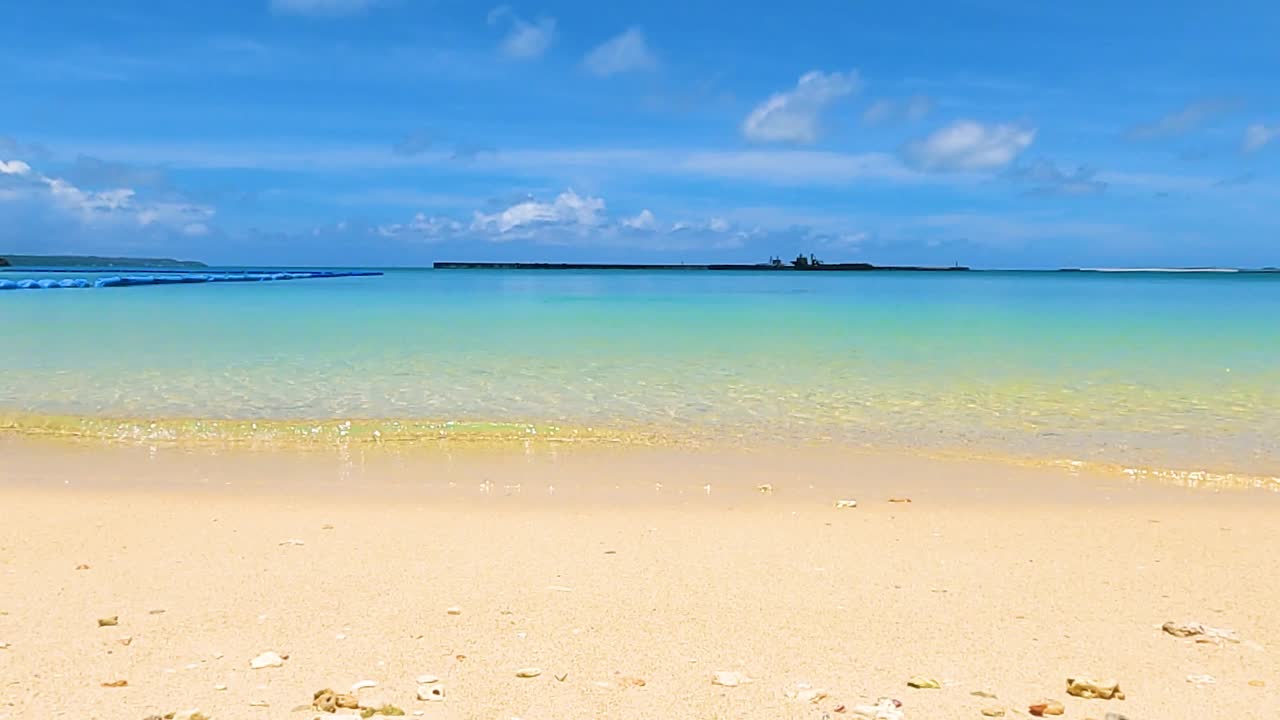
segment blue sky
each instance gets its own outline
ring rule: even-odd
[[[489,5],[448,0],[252,0],[209,3],[0,1],[0,252],[146,254],[231,263],[421,265],[436,260],[756,261],[810,251],[825,259],[1012,267],[1188,265],[1280,265],[1280,9],[1274,2],[1156,3],[896,2],[723,3],[692,0],[608,4],[554,1]]]

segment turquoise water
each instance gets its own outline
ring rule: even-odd
[[[49,416],[125,419],[139,427],[200,419],[359,421],[351,433],[393,433],[415,421],[499,422],[642,433],[675,441],[819,441],[885,447],[952,450],[1262,473],[1280,472],[1280,275],[1032,273],[811,273],[392,271],[382,277],[252,284],[13,292],[0,296],[0,412],[22,427]]]

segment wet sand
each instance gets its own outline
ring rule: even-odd
[[[35,444],[3,440],[0,450],[0,718],[141,718],[197,708],[213,719],[323,717],[294,709],[324,687],[341,691],[366,678],[380,684],[359,694],[365,704],[389,703],[427,718],[839,718],[883,695],[899,699],[907,719],[980,718],[983,707],[1000,707],[1015,718],[1041,697],[1062,700],[1068,718],[1272,718],[1280,716],[1280,558],[1280,499],[1274,493],[1162,487],[1050,469],[776,449],[756,454],[530,447],[519,451],[356,452],[311,455]],[[1162,633],[1161,622],[1187,619],[1234,629],[1244,643],[1198,644]],[[1064,693],[1067,676],[1116,678],[1126,700],[1083,700]],[[418,675],[438,675],[447,697],[440,703],[415,700]],[[710,683],[715,671],[740,671],[755,681],[732,689]],[[282,667],[250,670],[249,660],[267,650],[289,655]],[[815,704],[786,697],[800,682],[829,693]],[[907,688],[915,674],[937,678],[942,689]],[[1213,675],[1215,684],[1189,684],[1187,675]],[[542,668],[536,678],[516,678],[519,668]],[[857,498],[857,509],[835,509],[842,498]]]

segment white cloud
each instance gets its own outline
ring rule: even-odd
[[[1274,140],[1280,138],[1280,123],[1269,127],[1260,123],[1252,124],[1246,129],[1242,143],[1242,150],[1247,153],[1257,152]]]
[[[789,91],[776,93],[750,112],[742,124],[742,133],[747,139],[762,142],[781,142],[814,143],[820,135],[820,115],[829,104],[858,90],[861,83],[857,70],[846,73],[835,72],[829,74],[814,70],[800,77],[795,88]]]
[[[503,5],[494,8],[488,13],[487,20],[489,25],[497,25],[506,20],[510,21],[511,27],[501,44],[501,49],[504,55],[510,58],[520,60],[535,59],[542,56],[554,42],[556,35],[557,21],[551,17],[541,17],[531,23],[517,16],[509,6]]]
[[[1008,165],[1035,140],[1036,130],[1008,124],[985,125],[972,121],[962,120],[940,129],[923,139],[908,143],[904,149],[905,160],[924,171],[983,171],[999,169]]]
[[[635,216],[630,218],[626,218],[621,221],[622,226],[634,230],[655,230],[658,225],[655,215],[649,209],[644,209]]]
[[[486,214],[476,211],[470,228],[475,231],[493,232],[502,235],[516,231],[551,225],[569,229],[591,228],[602,224],[605,207],[604,200],[590,196],[581,196],[569,188],[548,204],[529,199],[511,206],[501,212]]]
[[[470,224],[465,224],[453,218],[418,214],[409,223],[378,226],[371,231],[385,238],[419,242],[472,241],[495,243],[529,241],[534,243],[587,246],[631,246],[652,249],[692,248],[715,249],[737,247],[762,233],[758,228],[743,228],[722,216],[680,221],[668,225],[660,222],[651,210],[644,209],[635,215],[615,218],[608,215],[605,201],[598,197],[580,195],[570,188],[548,202],[528,198],[494,213],[474,212]]]
[[[215,212],[212,207],[179,201],[141,201],[132,188],[115,188],[100,190],[85,190],[62,178],[47,176],[32,169],[26,162],[15,161],[0,161],[0,173],[21,178],[21,184],[6,191],[6,201],[26,200],[44,205],[76,219],[86,225],[96,225],[126,223],[141,226],[160,226],[180,229],[194,223],[201,224],[212,218]]]
[[[1183,135],[1193,130],[1214,117],[1231,111],[1239,107],[1239,103],[1221,99],[1213,99],[1194,102],[1151,123],[1141,124],[1130,129],[1125,135],[1132,140],[1150,140]]]
[[[643,31],[637,27],[632,27],[596,47],[585,56],[584,63],[588,70],[594,74],[602,77],[631,71],[648,70],[655,68],[659,62],[648,46]]]
[[[463,232],[465,226],[460,222],[449,218],[431,217],[421,213],[417,213],[410,223],[382,225],[376,228],[377,233],[385,237],[398,237],[413,236],[423,240],[443,240],[457,235]]]
[[[25,162],[18,160],[6,161],[0,160],[0,174],[7,175],[15,175],[22,176],[26,175],[31,171],[31,167]]]
[[[287,14],[317,16],[339,16],[363,12],[374,4],[377,0],[270,0],[270,7],[272,11],[281,14]]]
[[[898,100],[882,99],[874,102],[863,112],[862,119],[863,123],[870,126],[904,122],[915,122],[921,120],[931,112],[933,107],[933,100],[923,95],[916,95],[908,98]]]

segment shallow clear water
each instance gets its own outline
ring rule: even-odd
[[[87,290],[16,291],[0,294],[0,413],[30,424],[48,415],[157,421],[180,419],[365,420],[353,432],[396,431],[396,421],[508,422],[639,430],[675,440],[814,440],[1270,473],[1280,470],[1280,276],[1038,273],[810,273],[394,271],[383,277]]]

